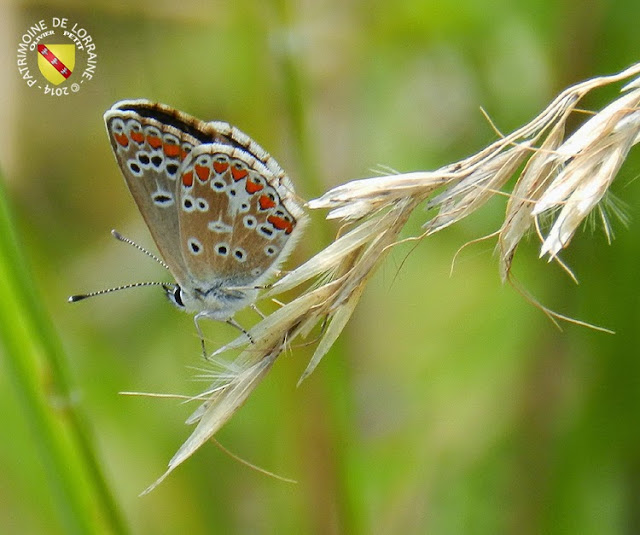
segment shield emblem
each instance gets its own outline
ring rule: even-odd
[[[38,44],[38,66],[40,71],[47,80],[54,85],[59,85],[71,76],[75,65],[75,44]]]

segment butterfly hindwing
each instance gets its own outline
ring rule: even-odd
[[[238,286],[257,283],[272,273],[286,256],[290,239],[301,215],[301,210],[284,187],[277,187],[277,180],[263,164],[239,149],[217,143],[197,146],[181,171],[178,212],[183,256],[190,273],[199,281],[219,279]]]

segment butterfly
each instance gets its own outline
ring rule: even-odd
[[[250,137],[228,123],[217,121],[205,122],[168,106],[146,100],[124,100],[114,104],[104,115],[108,136],[117,162],[132,196],[176,284],[164,285],[167,297],[179,309],[192,313],[204,348],[204,340],[197,321],[204,318],[229,322],[244,331],[233,319],[233,314],[256,301],[259,287],[273,275],[295,246],[307,221],[307,217],[288,177],[276,161]]]

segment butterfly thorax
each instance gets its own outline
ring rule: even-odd
[[[224,321],[232,317],[236,311],[240,310],[255,301],[258,290],[252,289],[226,288],[220,285],[211,286],[205,289],[195,288],[189,291],[179,285],[165,286],[167,298],[178,308],[189,313],[202,313],[211,319]]]

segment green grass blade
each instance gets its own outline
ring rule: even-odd
[[[106,484],[93,448],[89,427],[81,414],[79,406],[72,401],[70,381],[66,372],[66,360],[58,337],[37,295],[36,285],[30,277],[30,270],[19,246],[18,237],[12,225],[12,219],[2,176],[0,176],[0,299],[0,342],[4,348],[6,369],[24,413],[24,417],[31,428],[41,461],[45,469],[49,488],[60,517],[61,527],[64,533],[128,533],[124,523]]]

